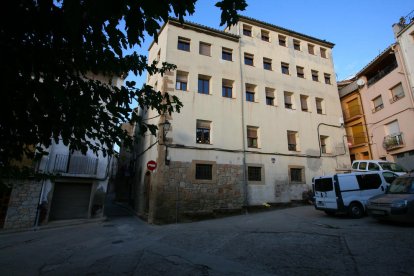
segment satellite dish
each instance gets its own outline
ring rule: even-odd
[[[365,81],[364,80],[360,78],[360,79],[357,80],[357,85],[360,86],[364,86],[365,85]]]

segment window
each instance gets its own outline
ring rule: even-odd
[[[278,37],[279,45],[282,46],[287,47],[286,38],[286,36],[280,35],[278,35]]]
[[[314,45],[310,44],[308,44],[308,50],[309,54],[314,55],[315,54],[314,49]]]
[[[331,75],[326,73],[324,75],[325,84],[331,84]]]
[[[382,182],[381,178],[380,178],[379,174],[362,174],[356,176],[357,180],[358,183],[361,190],[377,189],[381,186]]]
[[[253,148],[257,148],[258,146],[258,128],[256,127],[249,127],[248,125],[247,130],[247,139],[248,147]]]
[[[322,58],[327,58],[327,56],[326,49],[322,48],[320,48],[320,53]]]
[[[261,173],[262,167],[248,166],[248,181],[261,181]]]
[[[316,105],[317,114],[324,114],[324,100],[320,98],[317,98],[315,99]]]
[[[370,162],[368,166],[368,170],[371,171],[377,171],[381,170],[381,169],[378,164]]]
[[[285,91],[284,94],[284,100],[285,108],[288,109],[294,109],[293,100],[293,94],[294,93]]]
[[[196,124],[196,143],[205,144],[210,144],[210,134],[211,122],[209,121],[201,120],[197,120]]]
[[[327,136],[321,135],[320,138],[321,153],[329,153],[329,144],[328,146],[329,141],[329,137]]]
[[[390,102],[392,103],[404,97],[405,95],[403,88],[401,83],[398,84],[398,85],[392,88],[391,89],[391,97]]]
[[[298,132],[294,131],[287,131],[288,151],[299,151],[298,148],[297,142],[298,138]]]
[[[297,73],[297,77],[302,78],[304,78],[304,68],[299,66],[296,66]]]
[[[270,41],[269,36],[269,32],[264,30],[261,30],[261,39],[264,41],[268,42]]]
[[[187,86],[188,74],[187,72],[177,71],[176,82],[176,90],[188,91],[187,90]]]
[[[246,101],[251,102],[255,102],[255,90],[256,86],[255,85],[247,84],[246,85]]]
[[[159,51],[157,53],[157,61],[160,61],[161,51],[161,49],[159,49]]]
[[[331,177],[327,178],[325,178],[315,179],[315,191],[322,192],[332,191],[333,189],[333,182]]]
[[[367,162],[360,162],[359,165],[358,169],[361,170],[366,170],[367,166]]]
[[[251,38],[252,34],[252,27],[247,25],[243,25],[243,35],[248,36],[250,36]]]
[[[178,37],[178,43],[177,48],[180,50],[186,51],[190,51],[190,39],[185,38],[181,37]]]
[[[195,167],[195,179],[202,180],[211,180],[213,179],[212,170],[213,165],[209,164],[196,164]]]
[[[305,183],[305,168],[301,166],[289,166],[289,179],[291,183]]]
[[[263,58],[263,66],[265,70],[272,70],[272,60],[268,58]]]
[[[295,39],[293,39],[293,43],[294,47],[295,50],[300,51],[301,50],[300,45],[300,41]]]
[[[318,82],[319,80],[318,73],[319,72],[315,70],[311,70],[312,80]]]
[[[300,95],[301,109],[301,110],[306,112],[309,111],[308,108],[308,99],[309,97],[305,95]]]
[[[270,88],[266,87],[265,89],[266,97],[266,105],[268,105],[273,106],[274,104],[274,97],[275,99],[274,93],[275,89]]]
[[[200,42],[199,47],[199,53],[200,55],[211,56],[211,44],[206,43],[202,42]]]
[[[395,120],[389,123],[384,126],[385,128],[385,133],[388,135],[398,134],[400,133],[400,129],[399,125],[398,120]]]
[[[233,86],[233,81],[224,79],[222,81],[222,95],[223,97],[232,98],[233,96],[232,90]]]
[[[282,74],[286,74],[289,75],[289,64],[287,63],[282,62],[281,64],[281,68]]]
[[[374,113],[384,108],[384,107],[381,95],[378,96],[372,100],[373,107],[374,107],[372,111]]]
[[[209,94],[209,84],[210,78],[209,76],[199,75],[198,76],[198,93],[203,94]]]
[[[232,49],[224,48],[223,46],[222,51],[222,58],[223,60],[232,61]]]
[[[254,65],[253,61],[254,59],[254,55],[246,53],[244,55],[244,63],[247,65],[253,66]]]

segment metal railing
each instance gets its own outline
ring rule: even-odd
[[[389,150],[390,150],[402,147],[404,146],[403,135],[403,133],[399,132],[401,133],[397,133],[389,135],[384,137],[383,145],[384,149]]]
[[[345,120],[347,120],[355,116],[363,115],[362,110],[362,109],[361,105],[353,105],[355,106],[350,106],[344,109],[343,112]]]
[[[367,83],[368,87],[374,84],[392,71],[396,68],[398,67],[398,65],[396,61],[386,66],[376,74],[372,77],[368,79]]]
[[[62,173],[74,175],[82,174],[83,175],[96,175],[97,173],[98,162],[99,162],[98,158],[93,158],[85,156],[72,155],[62,154],[56,154],[55,162],[54,163],[53,172],[58,173]]]
[[[296,151],[296,144],[288,144],[288,150],[291,151]]]

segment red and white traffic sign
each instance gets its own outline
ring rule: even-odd
[[[147,162],[147,169],[152,171],[156,169],[157,167],[157,163],[155,161],[151,160]]]

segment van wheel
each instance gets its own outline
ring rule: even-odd
[[[349,206],[348,212],[351,217],[354,218],[361,218],[364,214],[364,210],[362,206],[358,203],[354,203],[356,202],[352,203]]]

